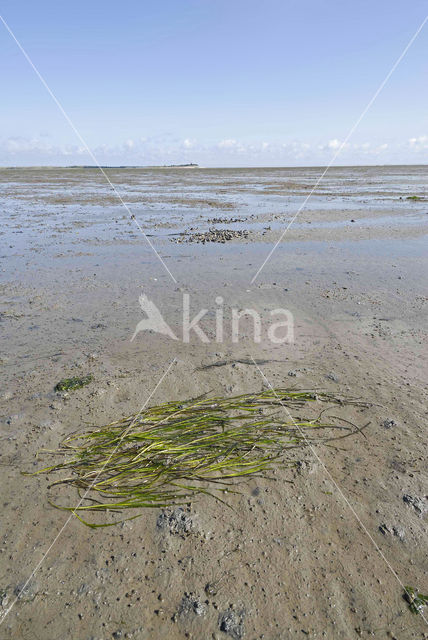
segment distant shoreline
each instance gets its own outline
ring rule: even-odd
[[[215,170],[273,170],[284,169],[288,170],[297,169],[325,169],[325,165],[295,165],[249,166],[203,166],[193,163],[187,164],[157,165],[55,165],[0,165],[0,170],[6,170],[27,169],[36,170],[40,169],[47,170],[71,169],[88,170],[111,169],[119,170],[140,169],[148,170],[155,169],[177,169],[181,168]],[[406,163],[396,164],[368,164],[346,165],[332,165],[329,170],[340,169],[386,168],[414,167],[415,168],[428,166],[428,162],[415,164]]]
[[[145,168],[149,169],[154,168],[199,168],[199,165],[195,163],[188,163],[186,164],[157,165],[118,165],[71,165],[63,168],[93,169],[128,169]]]

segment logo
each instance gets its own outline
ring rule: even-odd
[[[182,303],[182,334],[180,339],[174,332],[164,318],[155,303],[144,294],[139,296],[139,304],[146,317],[139,322],[136,326],[131,343],[140,332],[149,331],[164,335],[173,340],[181,340],[185,343],[189,343],[192,335],[196,336],[203,344],[212,342],[221,343],[228,339],[233,343],[238,343],[242,333],[242,324],[251,325],[246,334],[251,331],[254,343],[260,343],[264,338],[273,344],[292,344],[294,340],[294,321],[292,313],[288,310],[283,308],[276,308],[269,312],[269,322],[263,319],[259,312],[252,308],[239,309],[231,307],[229,323],[225,316],[223,304],[225,300],[220,296],[215,297],[215,311],[210,313],[210,317],[215,316],[214,326],[209,326],[210,332],[216,336],[211,340],[207,334],[207,327],[203,328],[200,324],[210,311],[208,308],[201,309],[190,320],[190,295],[184,292]]]
[[[178,339],[164,319],[156,306],[152,301],[148,299],[146,295],[143,294],[139,296],[139,303],[142,310],[147,316],[147,318],[142,320],[137,324],[133,335],[131,339],[131,343],[134,340],[138,333],[145,331],[151,331],[165,335],[174,340],[178,340]]]

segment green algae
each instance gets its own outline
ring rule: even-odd
[[[81,388],[87,385],[94,380],[92,374],[89,374],[85,376],[79,376],[61,379],[55,386],[55,391],[60,392],[69,391],[73,391]]]

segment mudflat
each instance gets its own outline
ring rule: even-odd
[[[2,199],[0,308],[1,354],[2,528],[0,570],[1,639],[214,638],[427,638],[426,613],[412,614],[404,597],[404,585],[428,592],[427,533],[427,287],[428,179],[425,167],[333,167],[294,220],[322,170],[318,168],[274,169],[106,169],[128,211],[97,169],[68,168],[0,169]],[[208,394],[227,396],[261,390],[270,386],[326,391],[363,400],[368,406],[331,408],[330,413],[366,429],[338,442],[295,451],[293,465],[275,465],[269,474],[242,482],[220,502],[206,495],[170,509],[146,508],[138,519],[93,530],[48,503],[50,477],[22,475],[49,464],[53,457],[38,451],[55,449],[66,435],[90,425],[99,426],[140,411],[141,407]],[[287,310],[293,330],[286,341],[272,341],[269,331],[278,309]],[[154,304],[171,333],[145,330],[142,297]],[[254,315],[244,314],[234,335],[232,318],[251,308],[260,320],[260,334],[255,333]],[[87,376],[84,387],[66,390],[59,381]],[[203,311],[198,327],[186,333],[186,307],[190,320]],[[113,523],[121,514],[98,515],[98,522]]]

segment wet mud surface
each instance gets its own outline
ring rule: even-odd
[[[1,169],[2,214],[0,263],[1,479],[3,503],[0,554],[0,611],[10,611],[0,628],[1,639],[193,638],[198,639],[381,638],[427,638],[428,629],[421,615],[412,614],[403,595],[403,584],[427,593],[427,322],[427,173],[420,167],[332,168],[257,276],[252,280],[316,181],[320,169],[193,170],[109,170],[109,176],[161,257],[162,262],[95,170]],[[62,437],[89,424],[101,425],[137,411],[152,393],[150,405],[205,393],[229,395],[263,389],[267,379],[274,386],[316,388],[363,398],[372,406],[342,410],[343,417],[366,427],[364,434],[341,441],[341,445],[296,453],[296,466],[274,468],[269,478],[254,478],[238,486],[239,492],[228,496],[228,507],[205,495],[189,504],[146,510],[140,518],[114,527],[91,530],[72,518],[30,582],[25,583],[69,517],[47,502],[49,479],[21,474],[41,467],[37,451],[55,448]],[[130,340],[144,315],[138,300],[142,292],[156,305],[177,339],[143,330]],[[294,343],[272,344],[267,333],[277,308],[290,310],[294,320]],[[238,341],[232,341],[232,310],[255,309],[261,318],[261,339],[255,343],[251,316],[240,320]],[[188,293],[190,318],[206,310],[199,324],[208,341],[191,331],[189,342],[183,341],[183,294]],[[223,242],[175,242],[179,239],[226,232],[232,236]],[[84,379],[89,383],[69,389],[54,389],[60,382]],[[221,308],[223,339],[219,342],[216,322]],[[172,361],[171,369],[155,390]]]

